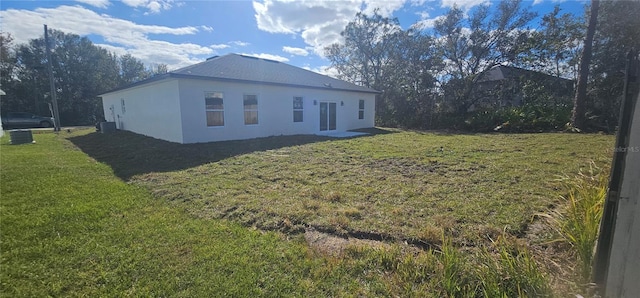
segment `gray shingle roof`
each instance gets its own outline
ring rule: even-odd
[[[496,65],[484,73],[482,79],[481,77],[480,82],[491,81],[497,81],[505,79],[523,77],[535,77],[539,79],[548,79],[560,81],[570,82],[571,80],[567,79],[546,74],[541,72],[519,68],[511,66],[500,65]]]
[[[381,93],[376,90],[334,78],[280,62],[237,54],[229,54],[210,58],[205,61],[160,75],[106,92],[104,94],[122,90],[167,78],[190,78],[229,81],[310,88],[316,89],[350,91],[373,93]]]
[[[191,76],[205,78],[262,83],[316,88],[378,93],[377,91],[366,87],[356,85],[352,83],[337,79],[283,63],[275,61],[235,54],[228,54],[223,56],[210,58],[206,61],[170,72],[170,74],[181,76]]]
[[[228,54],[223,56],[210,58],[203,62],[176,70],[106,92],[105,94],[126,89],[169,78],[189,78],[228,81],[274,85],[290,86],[328,90],[355,91],[357,92],[376,93],[380,92],[370,88],[359,86],[349,82],[333,78],[280,62],[235,54]]]

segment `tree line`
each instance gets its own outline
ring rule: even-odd
[[[490,6],[482,5],[466,12],[457,7],[450,8],[446,14],[435,19],[433,26],[429,28],[414,27],[402,29],[397,18],[385,18],[376,12],[372,15],[360,13],[349,23],[341,34],[345,43],[328,46],[324,51],[340,78],[381,91],[376,104],[376,125],[426,129],[463,129],[475,131],[499,130],[516,131],[544,131],[565,129],[572,119],[571,115],[574,104],[574,83],[578,77],[580,60],[584,48],[589,16],[593,10],[586,6],[582,17],[563,13],[559,6],[541,18],[537,28],[530,27],[537,15],[522,5],[520,0],[505,0]],[[617,124],[622,93],[626,54],[632,48],[640,50],[640,3],[631,1],[606,1],[600,4],[592,44],[592,55],[583,106],[579,111],[584,121],[579,128],[588,130],[613,131]],[[486,78],[490,70],[501,65],[516,74],[511,80],[490,81]]]
[[[341,32],[344,42],[326,47],[325,54],[341,79],[381,91],[376,102],[376,125],[424,129],[459,129],[477,131],[501,130],[510,131],[543,131],[565,129],[572,119],[574,92],[587,33],[587,22],[593,10],[586,6],[582,17],[565,13],[558,7],[540,18],[539,25],[531,27],[537,15],[522,5],[522,0],[504,0],[490,5],[480,5],[466,12],[457,7],[451,8],[428,28],[414,26],[403,30],[397,18],[382,17],[377,11],[370,15],[359,13]],[[119,56],[93,44],[88,38],[50,29],[53,69],[62,125],[87,125],[102,120],[103,114],[99,94],[168,71],[165,64],[149,67],[129,54]],[[577,110],[582,120],[579,129],[614,132],[617,124],[623,85],[626,53],[633,48],[640,48],[640,3],[633,1],[605,1],[600,3],[594,28],[589,73],[581,108]],[[31,40],[25,44],[13,45],[11,35],[0,32],[0,84],[5,93],[0,103],[0,111],[26,111],[48,116],[51,100],[44,37]],[[509,80],[488,82],[487,75],[497,65],[507,66],[518,74]],[[558,76],[569,80],[555,80]]]
[[[119,56],[105,49],[95,45],[86,37],[65,33],[61,31],[49,29],[49,38],[52,51],[51,57],[60,114],[61,125],[92,125],[103,118],[102,104],[97,95],[113,89],[160,74],[167,72],[167,67],[164,63],[153,67],[147,67],[139,60],[129,54]],[[2,90],[6,93],[0,103],[0,109],[3,113],[12,111],[31,112],[42,115],[50,115],[51,90],[47,65],[46,48],[44,37],[30,40],[28,43],[15,45],[10,34],[0,33],[0,81]]]

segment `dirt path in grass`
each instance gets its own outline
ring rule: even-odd
[[[312,228],[307,228],[304,233],[304,237],[308,245],[315,251],[324,255],[337,256],[341,255],[346,248],[356,246],[366,246],[376,248],[389,248],[390,244],[380,241],[365,239],[360,239],[352,237],[342,237],[331,234],[318,231]]]
[[[544,217],[536,216],[533,221],[529,224],[523,238],[526,240],[528,248],[540,266],[549,274],[551,285],[557,293],[571,293],[575,291],[574,285],[575,267],[575,256],[572,255],[568,244],[554,240],[554,231],[552,225]]]

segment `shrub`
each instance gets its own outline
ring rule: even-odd
[[[502,108],[494,110],[483,110],[472,113],[465,121],[465,129],[470,131],[481,132],[497,131],[506,132],[540,132],[562,130],[570,118],[570,107],[566,106],[558,106],[554,107],[535,105],[524,105],[519,107]]]

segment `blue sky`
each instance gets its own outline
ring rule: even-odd
[[[22,1],[2,0],[0,4],[0,31],[11,33],[15,43],[21,43],[42,36],[44,23],[51,28],[88,37],[96,44],[120,55],[129,53],[143,61],[148,66],[161,63],[167,64],[170,70],[196,63],[212,56],[230,53],[241,53],[280,61],[326,74],[332,74],[326,68],[330,63],[322,56],[322,49],[330,44],[340,41],[340,32],[359,10],[370,14],[376,7],[384,16],[397,17],[404,29],[416,24],[427,26],[454,4],[467,10],[477,5],[492,5],[496,3],[484,0],[362,0],[327,1],[313,0],[200,1],[184,0],[134,0]],[[524,3],[540,16],[552,10],[557,3],[566,12],[582,16],[585,1],[575,1],[531,0]],[[530,25],[534,30],[537,26],[536,20]]]

